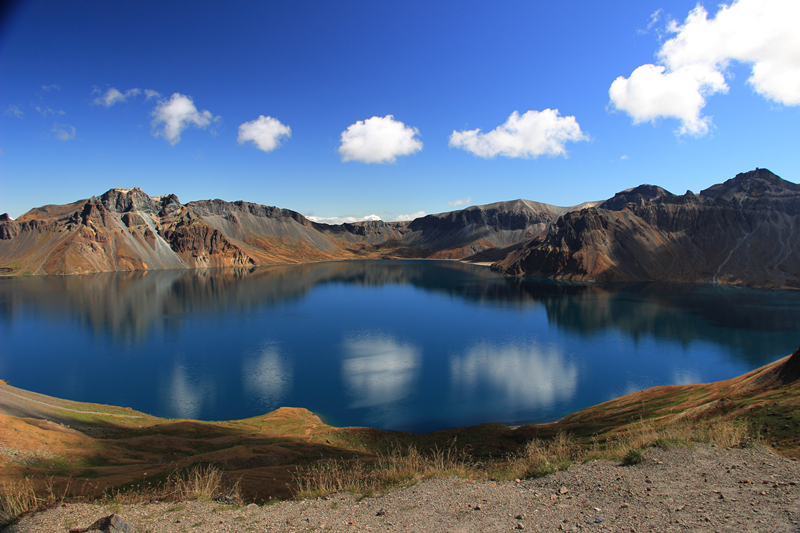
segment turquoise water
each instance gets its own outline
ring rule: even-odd
[[[334,425],[360,425],[419,432],[490,422],[513,424],[552,421],[581,408],[650,386],[714,381],[733,377],[793,352],[800,344],[800,293],[683,285],[578,285],[527,279],[505,279],[484,267],[437,261],[357,261],[239,270],[184,270],[0,279],[0,377],[21,388],[68,399],[125,406],[159,416],[220,420],[254,417],[281,406],[306,407]]]

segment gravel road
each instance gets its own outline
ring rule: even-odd
[[[471,481],[458,478],[431,479],[381,496],[359,498],[350,494],[335,494],[323,499],[279,502],[272,505],[235,507],[208,502],[160,503],[129,505],[111,509],[90,504],[69,504],[31,515],[6,529],[7,533],[64,531],[76,527],[87,527],[97,519],[115,512],[138,532],[235,532],[310,531],[471,532],[525,530],[539,531],[646,532],[688,531],[777,532],[800,531],[800,463],[779,456],[764,448],[726,449],[700,443],[692,448],[649,449],[642,464],[627,467],[603,461],[583,463],[541,479],[505,482]]]

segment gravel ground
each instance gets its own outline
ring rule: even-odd
[[[172,532],[359,531],[481,532],[523,529],[537,531],[657,531],[752,531],[775,532],[800,531],[800,464],[761,448],[731,450],[700,444],[692,448],[649,449],[642,464],[625,467],[600,460],[582,464],[543,478],[518,482],[477,482],[456,478],[431,479],[381,496],[360,499],[350,494],[336,494],[324,499],[280,502],[272,505],[236,507],[198,501],[179,503],[152,503],[122,506],[112,509],[90,504],[68,504],[23,518],[6,532],[51,532],[90,526],[94,521],[115,511],[138,532]]]

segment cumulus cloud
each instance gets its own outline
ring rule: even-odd
[[[426,216],[426,212],[421,210],[417,212],[409,214],[403,214],[397,215],[391,219],[393,221],[410,221]]]
[[[675,118],[681,123],[675,133],[702,136],[708,133],[712,118],[701,115],[708,96],[729,91],[725,76],[729,64],[734,61],[751,65],[751,75],[747,81],[756,92],[769,100],[785,105],[800,105],[800,34],[796,28],[800,15],[800,3],[792,0],[740,0],[729,5],[721,5],[714,18],[709,19],[707,11],[699,5],[690,12],[682,25],[671,21],[666,30],[674,36],[663,44],[657,54],[658,64],[646,64],[635,69],[629,78],[619,76],[608,89],[612,107],[630,114],[635,124],[655,121],[659,118]]]
[[[152,112],[152,126],[154,130],[153,136],[160,136],[167,140],[170,144],[174,145],[180,142],[181,133],[190,126],[204,129],[214,122],[218,121],[221,117],[212,115],[208,110],[198,111],[190,97],[175,92],[169,100],[161,100]]]
[[[448,204],[450,206],[454,206],[469,205],[471,202],[471,196],[467,196],[466,198],[452,201],[449,201]]]
[[[257,148],[265,152],[269,152],[280,146],[282,139],[291,137],[291,130],[289,126],[283,124],[277,119],[267,116],[262,115],[252,121],[243,123],[239,126],[238,143],[243,144],[248,141],[252,141]]]
[[[339,148],[339,152],[342,162],[357,161],[367,163],[394,163],[397,157],[414,154],[422,149],[423,143],[417,137],[420,131],[394,119],[393,114],[382,117],[375,116],[369,119],[351,124],[341,135],[341,144]]]
[[[560,117],[558,110],[548,109],[541,111],[531,110],[520,116],[515,110],[505,123],[485,134],[479,129],[462,131],[453,131],[449,139],[449,146],[466,150],[479,157],[488,159],[500,155],[511,158],[534,158],[544,155],[554,156],[566,155],[565,143],[587,140],[574,116]]]
[[[76,132],[75,127],[70,125],[64,124],[60,124],[54,123],[51,132],[55,134],[55,137],[59,140],[63,141],[67,141],[75,138]]]
[[[306,215],[306,218],[316,223],[336,225],[340,225],[346,223],[352,223],[366,221],[378,221],[382,219],[379,216],[374,214],[358,217],[349,215],[326,217],[322,217],[311,215]]]
[[[727,92],[728,88],[721,73],[701,65],[683,68],[670,72],[665,72],[667,67],[648,64],[637,68],[628,79],[619,76],[612,84],[609,93],[612,102],[617,109],[627,112],[633,119],[635,125],[644,122],[654,122],[661,117],[678,119],[681,125],[677,132],[680,136],[686,134],[699,137],[708,133],[712,118],[701,116],[701,111],[706,102],[706,97],[717,92]]]
[[[20,118],[24,116],[24,112],[16,105],[10,105],[5,108],[4,115],[7,116],[11,116],[15,117]]]
[[[130,97],[140,95],[142,89],[134,88],[128,90],[123,93],[113,87],[111,87],[103,94],[94,99],[93,103],[97,105],[101,105],[107,108],[117,103],[126,101]],[[99,93],[103,92],[100,89],[97,88],[92,92]]]

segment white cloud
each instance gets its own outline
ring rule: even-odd
[[[46,92],[48,92],[52,90],[56,90],[60,91],[61,89],[59,85],[55,84],[50,84],[52,85],[45,85],[41,86],[41,89]]]
[[[70,125],[64,124],[60,124],[54,123],[54,124],[51,130],[55,135],[56,139],[63,141],[67,141],[75,138],[76,132],[75,127]]]
[[[682,125],[676,132],[681,135],[703,136],[708,133],[711,121],[710,117],[701,117],[701,111],[705,104],[705,97],[718,92],[727,92],[727,85],[722,74],[702,65],[685,67],[673,72],[665,72],[666,67],[648,64],[638,67],[629,78],[619,77],[611,84],[609,95],[612,102],[617,109],[627,112],[633,118],[634,124],[653,122],[662,117],[679,119]]]
[[[674,37],[665,42],[657,54],[659,64],[646,64],[635,69],[629,78],[619,77],[610,86],[609,95],[612,106],[628,113],[636,124],[655,121],[659,118],[674,118],[681,121],[677,133],[701,136],[708,132],[711,119],[701,114],[708,96],[729,91],[725,78],[729,64],[734,61],[753,65],[748,82],[758,94],[783,105],[800,105],[800,33],[796,30],[800,17],[800,3],[793,0],[741,0],[728,5],[721,5],[714,18],[708,20],[708,13],[700,4],[690,12],[682,25],[673,22],[666,28]]]
[[[347,215],[328,217],[322,217],[311,215],[306,215],[306,218],[313,222],[323,224],[340,225],[346,223],[352,223],[366,221],[379,221],[382,219],[377,215],[371,214],[365,216],[359,217]]]
[[[540,111],[531,110],[520,116],[517,111],[513,112],[505,123],[486,134],[482,133],[480,129],[461,131],[453,131],[449,139],[449,146],[466,150],[479,157],[488,159],[500,155],[511,158],[535,158],[541,155],[557,156],[566,154],[565,143],[570,141],[575,142],[589,139],[582,132],[574,116],[560,117],[558,110],[548,109]]]
[[[367,163],[394,163],[397,157],[414,154],[422,149],[423,144],[417,137],[420,131],[394,119],[393,114],[382,117],[375,116],[369,119],[351,124],[341,135],[341,144],[339,148],[339,152],[342,162],[357,161]]]
[[[52,115],[56,115],[61,116],[66,114],[66,112],[62,110],[54,110],[48,106],[42,107],[34,105],[34,109],[43,116]]]
[[[149,89],[145,89],[144,91],[145,97],[145,101],[147,101],[153,98],[160,98],[161,94],[156,91]]]
[[[629,156],[625,155],[623,155],[619,158],[624,161],[624,160],[628,160],[629,158]]]
[[[660,21],[663,14],[663,8],[658,8],[655,12],[651,14],[650,20],[645,30],[637,29],[636,33],[643,35],[649,33]],[[659,33],[659,39],[660,37],[660,31]]]
[[[141,89],[133,88],[128,90],[123,93],[111,86],[105,93],[95,99],[93,103],[97,105],[102,105],[107,108],[117,103],[126,101],[129,97],[141,94]],[[99,93],[102,92],[97,88],[92,92]]]
[[[452,201],[449,201],[448,204],[450,206],[454,206],[469,205],[471,202],[471,196],[467,196],[466,198]]]
[[[283,138],[291,138],[291,130],[289,126],[283,124],[277,119],[267,116],[262,115],[252,121],[243,123],[239,126],[238,143],[243,144],[248,141],[252,141],[259,149],[265,152],[269,152],[277,148],[280,144]]]
[[[4,115],[7,116],[11,116],[15,117],[20,118],[25,114],[17,105],[10,105],[5,108]]]
[[[219,120],[219,116],[214,116],[208,110],[198,111],[190,97],[175,92],[169,100],[159,102],[152,112],[152,126],[155,130],[153,136],[161,136],[174,146],[180,141],[181,134],[187,127],[192,126],[202,129]],[[162,129],[156,129],[162,124]]]
[[[414,213],[408,214],[401,214],[396,216],[392,218],[392,221],[410,221],[426,216],[427,213],[424,211],[419,211]]]

